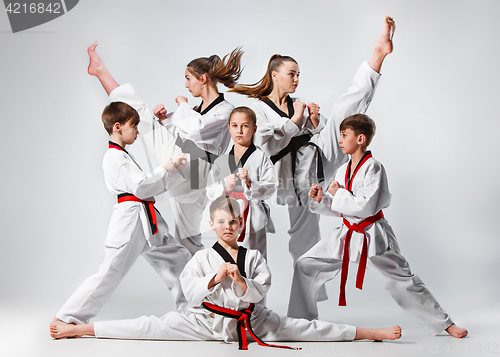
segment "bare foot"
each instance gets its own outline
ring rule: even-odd
[[[451,324],[446,330],[447,333],[456,338],[463,338],[467,336],[468,335],[468,331],[466,329],[459,327],[454,324]]]
[[[89,75],[97,75],[103,68],[104,70],[104,66],[101,60],[96,51],[96,48],[98,44],[96,40],[88,49],[88,53],[90,61],[88,68],[88,71]]]
[[[88,71],[89,75],[93,75],[97,77],[108,95],[115,89],[120,86],[116,81],[111,75],[100,58],[96,51],[96,48],[99,42],[95,41],[88,49],[89,61]]]
[[[77,325],[71,324],[61,323],[63,324],[51,324],[50,327],[50,332],[51,336],[55,339],[58,339],[72,337],[79,337],[83,336],[76,333],[76,329]]]
[[[378,341],[385,340],[395,340],[400,338],[402,334],[401,326],[395,326],[387,328],[375,329],[374,334],[376,335],[375,336],[374,340]]]
[[[377,41],[371,58],[369,62],[370,67],[377,72],[380,73],[381,67],[384,61],[385,57],[393,51],[393,44],[392,39],[396,28],[394,20],[390,17],[386,16],[384,23],[384,27]]]
[[[395,23],[392,17],[386,16],[385,20],[384,27],[374,48],[379,51],[384,55],[387,55],[393,52],[393,45],[392,41],[393,37],[396,27]]]
[[[55,317],[51,323],[50,322],[49,328],[50,334],[52,338],[62,338],[60,337],[56,337],[54,331],[57,331],[66,327],[64,326],[76,326],[73,324],[69,324]]]
[[[387,340],[395,340],[400,338],[402,334],[401,326],[396,326],[391,327],[387,328],[373,329],[362,328],[356,327],[356,333],[355,340],[362,339],[366,339],[378,341]]]

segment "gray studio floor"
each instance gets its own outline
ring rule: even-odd
[[[151,356],[203,356],[232,356],[236,353],[248,356],[318,356],[322,355],[375,357],[380,356],[500,356],[500,303],[487,306],[459,299],[446,301],[446,309],[459,325],[468,328],[470,335],[467,339],[457,340],[445,334],[434,337],[428,335],[410,320],[375,281],[366,275],[364,291],[358,291],[352,287],[347,287],[348,307],[335,307],[338,279],[326,284],[330,300],[319,304],[320,316],[325,320],[371,328],[391,326],[398,323],[403,329],[403,337],[397,341],[377,342],[368,341],[321,343],[287,343],[292,346],[301,347],[301,351],[262,347],[252,342],[248,351],[238,351],[237,344],[227,344],[215,341],[209,342],[113,340],[89,338],[54,340],[48,334],[48,326],[64,297],[54,297],[54,301],[47,300],[35,303],[15,302],[0,305],[0,357],[58,357],[67,356],[76,357]],[[123,319],[145,315],[161,315],[173,308],[167,290],[149,268],[141,258],[132,269],[95,320]],[[267,306],[281,314],[286,314],[290,277],[284,278],[279,266],[269,265],[274,273],[273,285],[268,295]],[[145,287],[152,285],[159,289],[148,296],[142,294],[132,295],[126,287],[143,282],[145,273],[154,280],[144,282]],[[271,240],[269,248],[270,253],[284,247],[274,247]],[[206,238],[205,245],[210,247],[214,238]]]
[[[429,336],[415,326],[403,329],[403,337],[398,341],[376,342],[363,341],[355,342],[315,343],[289,343],[293,346],[302,347],[301,351],[284,350],[259,346],[255,343],[250,344],[248,351],[237,351],[237,344],[228,344],[217,342],[140,341],[120,340],[100,340],[93,338],[86,338],[59,340],[52,340],[49,335],[47,325],[52,317],[41,309],[18,307],[2,312],[0,355],[4,357],[45,356],[57,357],[64,356],[81,357],[100,356],[164,356],[168,355],[195,356],[205,355],[208,351],[210,356],[234,356],[235,352],[250,356],[274,356],[291,355],[312,356],[325,355],[348,356],[425,356],[438,355],[461,356],[498,356],[500,352],[500,329],[497,322],[500,317],[499,308],[493,314],[492,311],[472,310],[461,316],[470,332],[470,336],[462,341],[445,335],[435,337]],[[376,326],[369,318],[365,318],[365,326]],[[26,318],[17,318],[20,314]]]

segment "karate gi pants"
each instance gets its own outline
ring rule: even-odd
[[[416,323],[421,325],[428,334],[436,335],[454,323],[442,308],[418,276],[413,274],[407,261],[400,253],[394,250],[388,250],[384,254],[368,257],[367,267],[398,304]],[[318,318],[317,299],[319,289],[325,282],[334,278],[342,268],[342,260],[334,258],[328,255],[328,238],[325,238],[296,261],[288,311],[288,316],[305,318],[310,320]]]
[[[299,206],[298,202],[294,205],[289,205],[288,207],[290,226],[288,233],[290,236],[289,247],[289,251],[292,256],[295,266],[297,261],[303,254],[307,252],[319,242],[321,238],[320,227],[320,215],[312,212],[309,208],[309,200],[308,193],[304,192],[300,194],[302,206]],[[317,301],[324,301],[328,299],[326,288],[323,284],[319,289]]]
[[[238,245],[244,247],[248,249],[258,250],[267,261],[267,240],[266,242],[267,237],[266,226],[260,229],[245,236],[243,242],[238,242]],[[247,226],[246,230],[250,229]]]
[[[196,202],[182,203],[176,200],[175,198],[171,200],[175,224],[175,239],[189,251],[193,256],[197,251],[205,248],[201,241],[201,232],[200,224],[203,218],[203,212],[205,205],[205,190],[199,196]]]
[[[87,324],[91,318],[94,318],[141,254],[165,282],[175,300],[176,307],[182,311],[186,308],[187,303],[180,285],[179,276],[190,257],[190,253],[171,236],[165,237],[161,245],[150,247],[145,239],[141,222],[139,219],[129,242],[119,248],[105,247],[105,254],[103,262],[96,273],[85,280],[71,296],[55,316],[66,323]],[[158,224],[167,224],[158,216]]]
[[[184,313],[170,312],[161,317],[145,316],[136,319],[102,322],[94,322],[94,332],[96,337],[103,338],[169,340],[224,340],[228,342],[238,341],[236,327],[230,336],[225,336],[215,333],[211,327],[213,320],[208,314],[196,313],[189,310]],[[255,310],[251,317],[251,324],[256,335],[265,342],[276,341],[352,341],[356,333],[356,327],[315,320],[295,319],[279,315],[261,305],[256,305]]]

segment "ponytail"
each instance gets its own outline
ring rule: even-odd
[[[215,84],[220,83],[229,88],[233,88],[241,75],[242,70],[241,65],[241,58],[243,54],[240,47],[238,47],[229,54],[225,55],[222,60],[217,55],[213,55],[208,58],[202,57],[191,61],[187,66],[188,70],[198,79],[204,74],[207,76],[209,80]]]
[[[282,66],[284,62],[292,62],[297,63],[292,57],[288,56],[283,56],[276,54],[270,58],[265,76],[261,80],[256,83],[249,85],[237,85],[229,91],[245,95],[252,98],[263,99],[270,95],[273,89],[272,72],[277,71]]]

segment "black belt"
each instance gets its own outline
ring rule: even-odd
[[[285,156],[290,153],[291,154],[292,166],[293,183],[294,191],[299,202],[299,205],[302,206],[295,182],[295,178],[296,160],[297,151],[302,147],[307,146],[312,146],[316,147],[317,151],[317,172],[318,182],[320,183],[324,182],[324,173],[323,164],[321,156],[322,152],[318,145],[317,145],[309,141],[313,135],[311,134],[304,134],[299,136],[293,137],[288,145],[283,149],[275,155],[271,156],[271,160],[273,164],[274,164]]]
[[[199,189],[199,159],[206,161],[211,164],[217,159],[218,155],[209,152],[201,149],[191,140],[187,138],[184,142],[178,134],[175,145],[179,147],[183,153],[190,153],[190,168],[191,172],[190,176],[191,182],[191,189]]]

